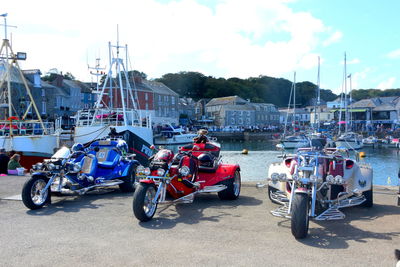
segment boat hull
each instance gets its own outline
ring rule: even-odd
[[[154,144],[159,145],[175,145],[192,143],[194,138],[198,135],[195,134],[186,134],[182,135],[177,135],[170,138],[159,137],[154,139]]]
[[[11,137],[7,136],[0,136],[0,143],[1,147],[6,149],[7,152],[15,151],[17,153],[21,155],[21,160],[20,162],[22,166],[29,169],[33,166],[31,165],[41,161],[46,158],[50,158],[54,153],[58,146],[58,137],[55,135],[27,135],[25,136],[15,136]]]
[[[335,142],[337,148],[338,147],[343,147],[349,150],[357,150],[362,148],[363,147],[363,143],[360,141],[346,141],[339,140]]]

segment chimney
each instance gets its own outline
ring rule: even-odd
[[[63,80],[63,76],[59,74],[58,73],[54,82],[57,87],[62,87]]]

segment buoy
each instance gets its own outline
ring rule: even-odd
[[[248,154],[248,150],[247,149],[243,149],[242,152],[242,154],[246,154],[247,155]]]
[[[359,151],[359,156],[362,157],[366,157],[366,153],[362,151],[360,153]]]

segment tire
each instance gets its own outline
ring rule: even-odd
[[[308,196],[309,195],[300,193],[301,194],[295,194],[292,203],[291,226],[291,231],[293,236],[297,239],[301,239],[306,237],[308,233],[309,223],[309,218],[308,214],[309,210],[309,203]]]
[[[141,183],[137,187],[133,196],[133,212],[135,216],[139,221],[144,222],[151,220],[157,210],[157,206],[158,202],[154,205],[152,202],[155,196],[157,190],[154,184]]]
[[[365,207],[369,208],[373,206],[373,189],[371,184],[371,189],[367,191],[363,192],[363,194],[366,199],[366,201],[365,201],[359,206],[364,207]]]
[[[227,188],[226,189],[219,192],[218,193],[218,197],[222,200],[235,200],[239,197],[240,193],[241,185],[241,180],[240,171],[236,170],[233,178],[218,183],[227,186]]]
[[[123,183],[118,185],[120,186],[119,187],[122,192],[134,192],[135,188],[136,176],[136,166],[132,166],[127,177],[123,178]]]
[[[30,209],[33,210],[39,209],[43,207],[46,203],[50,203],[50,186],[48,189],[44,194],[40,194],[40,190],[41,190],[45,187],[47,183],[47,179],[41,176],[34,176],[25,182],[25,183],[22,190],[21,197],[22,195],[22,200],[25,206]]]

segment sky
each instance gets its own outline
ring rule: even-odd
[[[0,7],[0,14],[8,13],[7,24],[18,28],[8,28],[9,38],[12,42],[14,52],[27,52],[27,60],[21,63],[22,69],[40,69],[44,75],[51,69],[71,73],[80,81],[92,81],[87,65],[94,66],[96,58],[101,58],[101,67],[108,68],[108,41],[116,45],[118,24],[120,45],[128,44],[129,68],[139,70],[147,74],[149,79],[158,78],[167,73],[176,73],[182,71],[196,71],[208,76],[228,78],[232,77],[247,78],[262,75],[292,80],[296,71],[296,82],[309,81],[318,84],[318,58],[320,58],[320,86],[324,89],[330,89],[335,93],[340,93],[346,79],[348,89],[385,89],[400,88],[400,23],[399,19],[400,1],[396,0],[229,0],[113,0],[58,1],[42,0],[36,1],[22,0],[4,1]],[[346,52],[346,73],[352,78],[344,79],[344,56]],[[4,39],[4,26],[0,27],[0,34]],[[0,16],[0,24],[5,23]]]

